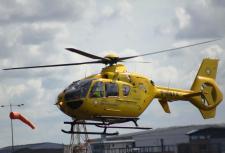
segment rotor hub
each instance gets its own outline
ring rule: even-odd
[[[103,74],[111,72],[110,73],[112,72],[113,73],[126,73],[127,72],[127,68],[122,64],[115,64],[115,65],[104,67],[106,68],[103,68],[101,73]]]
[[[116,60],[120,57],[118,55],[114,53],[111,53],[107,55],[103,58],[105,58],[111,60]]]

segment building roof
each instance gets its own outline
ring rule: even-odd
[[[52,152],[51,150],[55,151],[56,150],[62,150],[64,149],[64,145],[63,144],[59,144],[55,143],[46,142],[44,143],[28,144],[24,145],[20,145],[14,146],[14,148],[15,152],[19,152],[19,150],[26,152],[34,152],[34,150],[39,150],[39,152],[44,152],[45,149],[45,152]],[[8,147],[0,148],[0,153],[7,153],[11,152],[11,146]]]
[[[209,127],[225,128],[225,124],[224,123],[222,124],[213,124],[201,125],[197,125],[179,126],[167,127],[163,128],[159,128],[148,130],[143,131],[139,132],[129,133],[125,134],[121,134],[117,136],[110,136],[105,138],[106,141],[127,140],[131,140],[134,136],[138,137],[145,136],[151,136],[151,137],[155,135],[162,135],[170,133],[172,136],[175,132],[176,134],[179,133],[185,135],[188,133],[196,131],[202,129],[211,128]],[[90,141],[95,142],[100,142],[101,140],[101,138],[96,138],[98,139],[93,139]]]
[[[110,143],[114,143],[114,144],[118,143],[122,144],[120,143],[129,143],[130,142],[131,143],[135,141],[132,139],[128,140],[116,140],[112,141],[114,140],[110,141],[106,141],[100,142],[105,144]],[[100,143],[98,142],[91,142],[91,144]]]
[[[212,138],[225,138],[225,127],[210,127],[206,128],[193,130],[187,133],[186,134],[190,136],[210,136]]]

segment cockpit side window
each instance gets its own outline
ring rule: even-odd
[[[118,91],[118,85],[115,83],[106,83],[105,85],[106,93],[106,97],[113,96],[119,96],[119,91],[118,93],[119,89]]]
[[[130,86],[126,85],[123,85],[122,88],[123,92],[123,96],[128,96],[130,91]]]
[[[102,82],[96,82],[93,86],[91,92],[90,93],[90,97],[95,98],[104,97],[104,83]]]

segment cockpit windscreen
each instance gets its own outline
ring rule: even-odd
[[[78,99],[83,98],[86,96],[89,89],[92,81],[94,79],[90,79],[86,80],[81,80],[74,82],[65,89],[65,100],[70,101],[70,100],[74,100]]]

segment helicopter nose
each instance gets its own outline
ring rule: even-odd
[[[64,97],[65,103],[65,105],[71,109],[78,109],[83,104],[83,100],[82,100],[78,97],[76,97],[76,94],[72,91],[70,92],[66,92]]]
[[[59,109],[64,112],[65,109],[66,111],[66,108],[69,108],[74,110],[80,108],[83,103],[83,100],[79,99],[77,99],[74,97],[74,93],[72,92],[63,92],[59,94],[55,104],[56,104]]]
[[[75,100],[77,101],[72,101],[66,102],[66,104],[69,108],[73,109],[77,109],[80,108],[83,103],[83,101],[81,100]]]
[[[62,93],[60,93],[57,98],[55,105],[57,105],[58,108],[63,111],[64,105],[64,98],[62,97],[64,97]]]
[[[63,106],[63,102],[61,101],[58,103],[59,107],[62,107]]]

